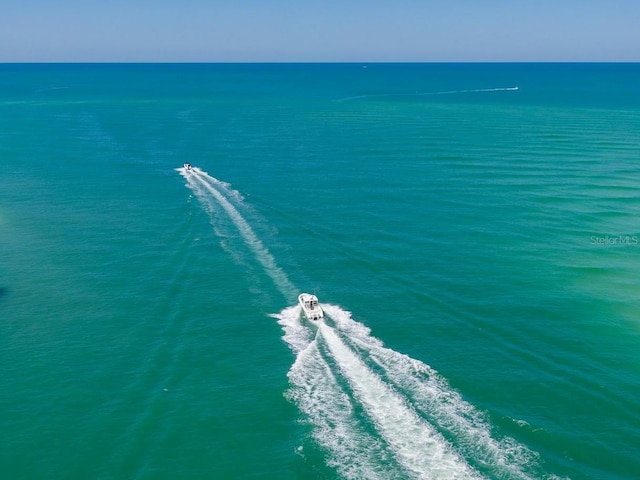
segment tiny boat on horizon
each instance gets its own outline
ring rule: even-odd
[[[319,304],[316,296],[311,294],[303,293],[298,296],[298,300],[304,314],[307,319],[311,321],[317,321],[323,319],[324,315],[323,311]]]

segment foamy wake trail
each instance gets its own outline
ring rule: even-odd
[[[394,464],[394,460],[381,441],[365,428],[354,413],[351,397],[341,387],[330,366],[319,350],[318,343],[313,340],[310,329],[303,327],[298,320],[300,309],[293,306],[276,316],[286,332],[285,337],[293,349],[298,351],[297,357],[288,374],[291,386],[286,397],[295,403],[303,415],[303,422],[312,426],[312,438],[328,453],[327,464],[336,469],[343,478],[357,480],[364,479],[381,480],[405,478]]]
[[[457,90],[438,91],[430,92],[396,93],[366,94],[342,98],[337,101],[342,102],[370,98],[395,97],[406,97],[427,96],[450,95],[456,94],[479,93],[504,92],[511,91],[518,91],[520,87],[516,86],[511,87],[504,87],[484,88]]]
[[[385,381],[392,385],[403,394],[418,413],[454,441],[457,449],[472,465],[496,478],[527,480],[533,478],[525,472],[537,459],[537,455],[511,438],[496,439],[492,437],[490,424],[485,421],[482,414],[471,405],[463,400],[435,371],[422,362],[383,346],[382,342],[370,335],[370,330],[364,325],[353,320],[350,313],[331,305],[323,305],[324,312],[335,322],[337,332],[346,338],[362,358],[366,358],[384,372]]]
[[[415,478],[434,479],[461,479],[480,478],[451,448],[438,432],[430,425],[418,416],[402,397],[370,369],[366,365],[353,351],[342,342],[333,329],[321,322],[319,330],[341,371],[345,376],[355,395],[370,418],[376,429],[387,443],[401,466]]]
[[[329,464],[335,467],[344,478],[474,479],[483,477],[508,480],[530,480],[537,477],[528,473],[538,463],[537,455],[511,438],[496,439],[492,435],[492,429],[481,413],[463,399],[433,369],[421,362],[387,348],[362,324],[353,320],[349,313],[336,306],[323,304],[323,309],[334,327],[322,322],[317,331],[300,322],[300,307],[289,307],[276,316],[285,333],[284,339],[298,356],[289,374],[291,385],[288,397],[296,403],[312,428],[312,436],[329,454]]]
[[[335,467],[344,478],[355,479],[369,478],[464,479],[481,478],[434,428],[416,413],[404,397],[365,364],[355,351],[343,342],[335,329],[323,323],[316,332],[300,322],[300,307],[290,307],[275,315],[285,332],[284,338],[298,357],[289,373],[291,387],[287,396],[296,403],[310,425],[314,439],[329,452],[329,464]]]
[[[229,185],[214,178],[198,168],[193,168],[187,172],[184,168],[178,169],[187,181],[188,185],[199,199],[211,209],[213,205],[211,201],[213,199],[221,206],[238,230],[246,244],[252,252],[257,260],[282,294],[289,301],[294,301],[297,289],[290,281],[284,271],[278,267],[273,256],[256,235],[246,220],[232,202],[241,203],[242,199],[238,192],[230,189]]]

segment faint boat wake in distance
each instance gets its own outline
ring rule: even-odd
[[[516,86],[504,87],[484,88],[472,89],[454,90],[431,92],[394,93],[368,94],[345,97],[337,100],[338,102],[342,102],[372,98],[395,97],[412,97],[427,96],[450,95],[456,94],[479,93],[501,92],[518,91],[520,87]]]

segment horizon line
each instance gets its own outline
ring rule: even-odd
[[[165,61],[143,60],[136,61],[132,60],[84,61],[62,61],[58,60],[28,61],[0,61],[0,65],[4,65],[67,64],[87,65],[108,64],[117,64],[124,65],[128,64],[183,65],[193,65],[232,64],[243,65],[270,64],[274,65],[299,64],[343,64],[348,65],[352,64],[369,65],[400,64],[410,65],[425,64],[640,64],[640,60],[592,60],[588,61],[580,60],[509,60],[505,61],[495,60],[480,61],[458,60],[424,61],[368,61],[364,60],[334,61],[316,61],[312,60],[306,61],[232,61]]]

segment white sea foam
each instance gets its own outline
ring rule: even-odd
[[[193,168],[189,171],[184,170],[183,175],[187,180],[188,184],[194,191],[201,196],[203,188],[219,203],[232,221],[257,260],[282,294],[289,302],[295,298],[296,287],[292,284],[283,270],[278,267],[273,256],[256,235],[251,227],[238,210],[231,202],[228,197],[232,197],[237,201],[242,201],[241,196],[236,195],[226,185],[199,169]]]
[[[285,333],[283,338],[293,351],[297,354],[308,347],[315,337],[314,332],[309,328],[302,325],[300,321],[301,310],[300,306],[296,305],[285,309],[278,314],[273,314],[272,317],[278,319],[278,323],[282,326]]]
[[[347,379],[357,399],[369,416],[375,427],[394,453],[399,463],[413,478],[436,479],[459,479],[480,478],[452,448],[436,430],[413,411],[402,396],[372,372],[358,356],[340,340],[335,331],[324,323],[320,323],[319,330],[338,366]]]
[[[383,442],[370,431],[355,414],[352,399],[340,384],[331,368],[319,350],[316,338],[317,331],[302,324],[300,320],[301,310],[299,306],[292,306],[273,316],[283,328],[285,333],[283,338],[296,354],[296,359],[288,374],[290,387],[286,394],[287,398],[295,403],[303,415],[303,422],[311,426],[311,434],[317,443],[327,451],[327,464],[335,468],[343,478],[356,480],[363,479],[406,479],[406,473],[395,461]]]
[[[182,167],[176,169],[187,181],[187,186],[190,188],[205,212],[209,215],[212,226],[217,237],[220,238],[220,245],[233,259],[238,264],[245,265],[253,260],[245,260],[242,252],[232,246],[232,239],[237,235],[236,230],[225,211],[216,199],[206,190],[201,182],[198,182],[193,174],[195,167],[189,171]]]
[[[484,420],[483,415],[456,392],[431,368],[424,363],[385,347],[381,341],[370,335],[370,329],[364,325],[353,320],[350,313],[332,305],[323,305],[324,312],[334,320],[337,330],[344,335],[365,356],[382,369],[388,382],[397,387],[420,414],[454,439],[457,448],[464,456],[475,464],[483,465],[494,474],[504,478],[525,480],[531,478],[524,470],[536,459],[536,455],[525,447],[509,437],[498,440],[492,437],[490,424]]]
[[[381,480],[406,478],[401,469],[394,465],[394,461],[379,438],[370,433],[354,413],[354,408],[350,396],[341,387],[330,367],[319,351],[317,342],[313,342],[298,355],[288,374],[291,386],[286,396],[297,405],[304,417],[304,421],[312,426],[312,436],[328,453],[327,463],[336,469],[343,478],[356,480],[365,479]]]
[[[313,336],[316,331],[300,323],[300,307],[288,307],[275,316],[285,331],[284,339],[298,356],[288,375],[291,385],[287,397],[294,402],[305,416],[305,421],[312,426],[312,437],[329,453],[328,464],[335,467],[344,478],[354,479],[369,478],[467,479],[479,477],[433,428],[413,412],[402,397],[386,384],[361,361],[339,338],[333,328],[321,323],[318,330],[320,338]],[[350,388],[346,390],[337,377],[344,377]],[[354,412],[359,408],[366,413],[364,420]],[[318,342],[325,345],[327,352],[322,353]]]

